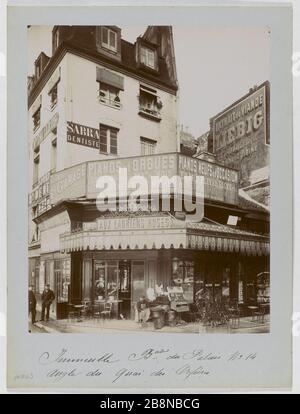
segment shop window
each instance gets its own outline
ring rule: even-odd
[[[162,102],[157,94],[156,90],[140,84],[139,103],[139,115],[143,116],[156,121],[161,121],[161,116]]]
[[[33,117],[33,126],[35,132],[38,128],[39,128],[41,119],[41,107],[33,114],[32,119]]]
[[[269,272],[262,272],[257,275],[257,303],[262,304],[269,303],[270,301],[270,276]]]
[[[140,51],[140,59],[141,63],[148,67],[152,69],[155,69],[155,51],[151,49],[144,46],[141,46]]]
[[[157,141],[146,138],[142,137],[140,138],[141,148],[141,155],[151,155],[155,153]]]
[[[95,300],[114,300],[118,298],[118,261],[100,261],[95,263],[95,274],[94,297]]]
[[[118,129],[101,124],[100,125],[100,153],[117,155],[118,151],[118,147],[117,143],[118,137]]]
[[[101,42],[102,46],[111,51],[116,52],[117,50],[117,33],[111,29],[106,27],[101,27]]]
[[[55,260],[54,263],[54,271],[56,284],[57,294],[57,302],[60,303],[64,303],[68,302],[69,298],[70,273],[70,267],[71,267],[69,259],[65,259],[63,260]]]
[[[106,84],[100,81],[99,86],[99,100],[100,102],[113,107],[120,109],[121,107],[121,101],[119,96],[120,90],[120,89],[111,85]]]
[[[194,261],[187,261],[179,260],[178,258],[174,257],[172,261],[172,274],[173,282],[176,287],[182,287],[185,300],[192,303],[194,299]]]

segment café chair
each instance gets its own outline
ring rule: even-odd
[[[265,308],[260,306],[257,311],[254,312],[254,314],[256,318],[257,323],[264,323],[265,313]]]
[[[100,314],[101,318],[106,319],[106,318],[111,319],[112,309],[113,304],[110,302],[106,302],[104,308],[104,310],[100,312]]]
[[[96,320],[100,320],[101,316],[101,314],[100,305],[98,304],[93,304],[91,310],[92,308],[92,316],[93,320],[98,321]]]

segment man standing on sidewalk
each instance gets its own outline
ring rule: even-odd
[[[50,307],[52,303],[55,298],[54,292],[50,289],[50,285],[48,284],[46,285],[41,297],[42,301],[42,311],[41,320],[44,321],[45,319],[45,309],[46,311],[46,320],[49,321],[49,317]]]
[[[31,320],[32,324],[35,324],[36,310],[36,299],[35,295],[33,291],[33,287],[31,286],[29,286],[29,295],[28,299],[29,309],[29,314],[31,314]]]

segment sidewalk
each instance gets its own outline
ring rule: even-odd
[[[141,332],[184,333],[196,333],[200,334],[211,333],[228,333],[232,334],[237,333],[269,333],[269,315],[267,315],[264,323],[253,322],[250,317],[241,318],[239,325],[231,326],[222,325],[217,327],[203,326],[203,324],[197,322],[180,324],[174,327],[165,326],[161,329],[155,329],[152,322],[148,322],[146,327],[142,327],[132,320],[119,320],[115,319],[107,320],[93,320],[71,321],[66,319],[62,320],[54,320],[52,319],[48,322],[44,322],[40,321],[36,323],[36,327],[45,331],[48,333],[80,333],[119,332]]]

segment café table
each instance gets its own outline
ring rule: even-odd
[[[84,310],[84,305],[82,304],[77,304],[75,306],[74,304],[74,309],[75,309],[77,313],[78,311],[77,318],[77,322],[81,322],[82,320],[81,316],[81,312],[80,312],[83,308]]]
[[[247,307],[251,312],[252,317],[251,320],[253,323],[255,320],[255,311],[259,309],[258,306],[247,306]]]
[[[100,310],[100,312],[102,307],[102,310],[105,310],[105,306],[108,302],[109,305],[110,303],[114,306],[116,306],[116,313],[118,318],[118,312],[119,304],[123,302],[123,300],[116,300],[118,299],[110,300],[100,299],[99,301],[98,299],[94,301],[94,304],[99,305]]]

